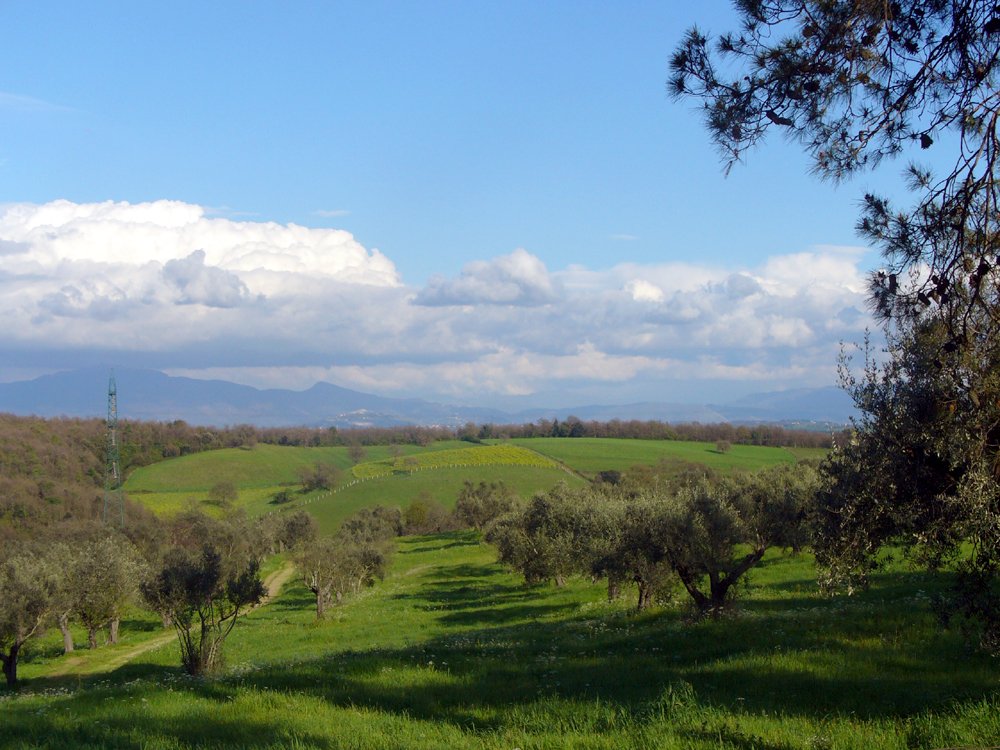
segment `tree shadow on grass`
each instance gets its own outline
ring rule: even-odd
[[[462,547],[479,546],[480,542],[477,532],[450,532],[426,537],[419,537],[415,540],[411,541],[399,550],[399,554],[405,555],[444,550]]]
[[[724,637],[727,623],[711,623],[685,628],[668,616],[640,619],[617,617],[487,627],[435,639],[414,647],[336,653],[296,663],[265,665],[252,671],[208,681],[173,680],[171,689],[224,706],[251,692],[269,706],[269,696],[302,695],[344,710],[360,708],[420,721],[448,723],[464,732],[522,731],[517,707],[555,700],[577,703],[584,722],[589,706],[614,705],[632,716],[638,725],[655,721],[664,691],[677,684],[690,683],[698,704],[727,707],[739,713],[800,716],[823,721],[836,714],[865,719],[903,717],[941,706],[954,698],[987,696],[994,682],[985,673],[937,690],[924,679],[947,666],[926,664],[925,652],[881,656],[878,646],[830,646],[837,633],[816,633],[804,669],[780,660],[775,624],[763,617]],[[149,743],[166,736],[194,746],[217,740],[240,746],[260,746],[289,741],[279,722],[253,719],[236,723],[224,713],[194,703],[197,725],[155,718],[138,712],[128,726],[100,718],[100,726],[87,727],[84,737],[55,726],[52,734],[36,735],[39,719],[11,717],[9,737],[16,744],[46,736],[53,746],[81,744],[130,746],[120,738],[139,734]],[[721,737],[734,747],[784,749],[784,745],[767,743],[727,723],[701,730],[685,728],[695,742]],[[155,681],[177,670],[147,668],[134,674]],[[301,741],[323,748],[330,740],[318,733]],[[840,660],[871,669],[838,673]],[[111,730],[122,732],[117,743],[109,741]],[[151,680],[140,690],[162,689]],[[118,677],[131,678],[132,672],[123,670]]]
[[[521,584],[496,582],[496,565],[459,564],[440,568],[428,577],[430,579],[415,592],[395,594],[393,599],[408,600],[418,609],[445,613],[438,618],[440,622],[450,625],[492,625],[544,618],[575,609],[575,604],[548,602],[537,586],[533,589]]]
[[[99,723],[54,722],[44,717],[31,717],[26,720],[6,723],[3,739],[4,747],[43,748],[48,750],[86,748],[189,747],[221,747],[266,748],[289,747],[332,748],[331,740],[319,730],[290,732],[285,726],[264,716],[242,715],[230,718],[218,714],[189,716],[184,720],[164,720],[137,710],[124,717],[121,712],[103,717]]]
[[[278,598],[268,604],[267,611],[275,613],[283,613],[291,611],[298,612],[316,607],[316,596],[297,581],[296,585],[287,587]]]
[[[406,719],[447,723],[465,732],[520,731],[525,711],[545,714],[556,700],[579,704],[582,717],[595,705],[619,707],[640,725],[657,720],[654,709],[670,686],[690,684],[697,705],[727,709],[740,714],[800,717],[817,721],[849,715],[859,719],[900,719],[942,707],[954,701],[993,695],[996,689],[995,673],[985,659],[964,652],[956,638],[940,634],[932,637],[913,624],[914,609],[900,603],[915,594],[919,580],[902,578],[867,598],[831,601],[807,597],[751,600],[742,616],[684,624],[679,612],[667,610],[635,616],[620,610],[587,610],[552,598],[551,590],[529,589],[499,577],[495,566],[464,564],[440,569],[415,593],[396,595],[428,609],[442,609],[441,620],[463,627],[413,646],[333,653],[294,663],[260,664],[248,671],[214,680],[184,683],[183,689],[206,701],[228,704],[247,690],[267,696],[302,695],[344,709],[363,708]],[[271,722],[250,720],[237,726],[216,711],[200,709],[198,741],[232,732],[235,744],[264,745],[288,740]],[[768,744],[727,723],[705,729],[685,728],[695,742],[721,739],[738,748],[762,747],[785,750],[782,745]],[[115,678],[161,677],[178,671],[135,664],[115,673]],[[149,737],[174,736],[167,721],[140,715],[135,721]],[[12,718],[15,739],[31,736],[22,728],[37,720],[27,717],[24,725]],[[99,746],[104,728],[93,728],[89,743]],[[320,748],[330,741],[318,735],[307,740]],[[900,602],[895,609],[882,602]]]
[[[480,629],[459,638],[431,641],[418,648],[342,654],[299,664],[294,669],[268,668],[241,677],[241,683],[262,691],[305,693],[341,707],[360,706],[428,721],[444,721],[461,728],[496,731],[508,728],[504,715],[513,706],[534,704],[542,696],[584,702],[600,701],[622,706],[641,717],[667,687],[683,681],[691,684],[700,703],[730,707],[749,713],[794,715],[818,719],[838,714],[867,718],[902,717],[941,706],[956,697],[981,697],[992,687],[985,675],[939,689],[924,683],[918,659],[878,659],[877,648],[843,647],[842,659],[863,664],[874,659],[870,670],[838,674],[836,658],[805,659],[810,671],[767,661],[767,645],[717,644],[714,664],[707,648],[686,651],[683,646],[653,654],[646,648],[627,648],[632,639],[608,640],[566,648],[573,640],[536,623]],[[231,699],[232,685],[216,682],[205,695],[221,701]],[[406,674],[405,681],[380,678],[386,673]],[[748,663],[727,667],[724,662],[744,656]],[[428,678],[420,684],[421,669]],[[758,637],[769,629],[765,622]]]

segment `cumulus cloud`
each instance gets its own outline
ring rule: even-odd
[[[0,256],[7,255],[15,255],[24,254],[30,251],[31,245],[25,242],[18,242],[6,240],[0,240]]]
[[[546,304],[555,300],[555,292],[547,269],[541,260],[523,249],[517,249],[513,253],[495,258],[489,261],[476,261],[465,266],[459,277],[450,280],[442,277],[434,277],[416,297],[417,304],[429,306],[456,305],[501,305],[534,306]]]
[[[217,267],[205,266],[205,252],[198,249],[185,258],[170,260],[165,263],[162,274],[165,280],[180,292],[179,302],[183,304],[201,304],[211,307],[236,307],[250,296],[248,288],[236,274]]]
[[[637,301],[645,301],[658,303],[663,301],[665,295],[662,289],[651,283],[643,279],[634,279],[625,284],[625,289],[631,294],[633,299]]]
[[[0,205],[0,312],[6,324],[0,332],[0,359],[22,368],[69,367],[85,352],[111,352],[106,355],[190,375],[222,377],[267,387],[307,387],[318,380],[394,395],[417,395],[475,402],[490,394],[516,396],[545,391],[603,393],[608,401],[621,400],[616,394],[660,393],[664,383],[716,381],[754,384],[757,389],[832,383],[840,340],[857,340],[871,322],[865,304],[864,250],[821,246],[790,255],[777,255],[754,267],[726,268],[695,263],[619,264],[602,270],[575,266],[553,270],[525,249],[469,263],[454,276],[434,278],[422,288],[404,285],[390,259],[361,245],[348,232],[208,216],[201,207],[179,202],[76,204],[58,200],[45,205]]]
[[[154,262],[162,264],[187,257],[195,250],[203,251],[206,264],[237,274],[253,271],[317,275],[349,282],[382,286],[397,286],[401,283],[393,263],[376,250],[367,250],[345,230],[308,228],[292,224],[240,221],[207,216],[203,207],[176,201],[159,201],[136,204],[112,201],[83,205],[61,200],[42,205],[26,204],[9,205],[0,210],[0,240],[30,246],[30,254],[18,256],[23,263],[9,270],[35,270],[56,267],[59,263],[92,262],[120,266]],[[267,292],[266,284],[253,292]]]

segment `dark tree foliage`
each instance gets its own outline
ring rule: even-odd
[[[459,522],[469,527],[482,531],[486,530],[497,518],[513,510],[520,498],[502,482],[488,482],[480,481],[478,485],[466,480],[456,500],[454,513]]]
[[[50,553],[39,544],[16,549],[10,547],[0,548],[0,661],[8,687],[17,685],[17,669],[19,657],[27,641],[43,631],[48,618],[58,605],[60,584],[60,573],[57,562]]]
[[[309,543],[315,540],[318,535],[318,523],[314,516],[305,511],[300,510],[283,517],[279,526],[276,531],[277,539],[283,549],[293,549],[300,545]]]
[[[672,58],[671,93],[703,102],[707,127],[730,167],[774,127],[801,142],[819,175],[841,180],[909,150],[940,149],[947,142],[949,167],[939,175],[913,164],[907,173],[917,201],[911,209],[897,213],[885,198],[866,195],[859,231],[882,250],[887,266],[871,277],[871,299],[876,312],[888,319],[913,320],[931,309],[946,321],[949,333],[943,346],[956,347],[996,326],[997,273],[1000,221],[996,172],[998,154],[1000,11],[993,0],[855,0],[847,3],[809,0],[739,0],[742,28],[713,42],[696,29],[690,30]],[[972,311],[989,309],[987,322]]]
[[[411,502],[403,512],[403,534],[408,535],[417,535],[438,533],[455,530],[461,526],[456,516],[441,503],[433,499],[429,492],[423,491],[415,498]]]
[[[304,466],[300,468],[298,474],[304,492],[333,489],[341,480],[342,474],[341,470],[333,464],[324,462],[318,462],[311,466]]]
[[[546,493],[538,493],[522,508],[518,508],[499,518],[491,526],[485,538],[497,547],[500,561],[523,575],[527,584],[537,584],[550,579],[558,586],[563,586],[571,574],[589,572],[589,549],[598,535],[593,504],[586,490],[571,489],[564,483],[560,483]]]
[[[823,583],[830,588],[863,586],[878,565],[877,553],[886,542],[902,543],[915,561],[933,569],[949,563],[960,571],[951,597],[937,603],[943,621],[953,617],[988,650],[1000,654],[1000,400],[1000,339],[978,347],[974,355],[966,350],[958,365],[945,368],[935,365],[941,346],[950,334],[942,323],[928,320],[892,342],[889,361],[879,366],[869,360],[864,375],[856,379],[844,374],[847,385],[863,412],[855,437],[837,449],[824,465],[827,488],[817,509],[815,529],[817,557],[824,569]],[[976,393],[995,394],[989,398],[972,399]]]
[[[338,533],[339,537],[349,542],[361,545],[382,543],[393,539],[403,534],[403,520],[401,511],[397,508],[376,505],[358,510],[344,521]]]
[[[984,0],[857,0],[850,2],[740,0],[742,28],[713,42],[696,30],[690,31],[672,57],[672,93],[702,102],[709,131],[731,167],[772,128],[801,142],[818,174],[838,181],[906,152],[933,154],[940,174],[912,163],[905,175],[915,203],[902,211],[880,196],[866,195],[857,229],[882,252],[886,266],[870,275],[870,304],[883,323],[888,344],[886,361],[869,365],[859,380],[844,370],[844,383],[862,413],[854,440],[842,442],[826,467],[827,489],[817,515],[817,550],[829,584],[862,582],[876,564],[876,552],[888,541],[904,541],[925,564],[958,561],[959,575],[954,598],[940,607],[945,619],[952,615],[979,623],[981,643],[1000,652],[1000,389],[998,345],[1000,338],[1000,208],[996,175],[1000,135],[1000,4]]]
[[[221,665],[223,644],[236,623],[238,616],[260,601],[267,592],[259,576],[259,563],[245,529],[238,524],[218,521],[196,513],[187,513],[175,520],[173,529],[175,546],[166,553],[154,574],[142,587],[143,596],[152,608],[168,617],[178,635],[183,669],[193,675],[209,673]]]

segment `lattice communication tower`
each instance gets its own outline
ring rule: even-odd
[[[108,409],[107,418],[105,483],[103,517],[104,523],[113,523],[118,522],[123,529],[125,525],[125,510],[120,461],[120,454],[118,434],[117,395],[117,387],[113,373],[109,378],[108,395]]]

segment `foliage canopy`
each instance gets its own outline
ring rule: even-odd
[[[911,149],[935,154],[940,173],[913,163],[907,168],[906,183],[916,198],[913,207],[899,211],[884,197],[866,194],[857,230],[881,251],[886,265],[869,276],[870,305],[884,325],[889,349],[882,365],[870,358],[860,379],[844,368],[842,380],[862,413],[855,440],[839,449],[827,467],[828,488],[817,514],[817,552],[828,571],[827,584],[864,580],[884,543],[901,538],[932,566],[954,557],[961,563],[957,596],[941,611],[983,621],[982,642],[1000,651],[1000,358],[1000,191],[996,177],[1000,140],[1000,6],[987,0],[913,0],[830,2],[815,0],[738,0],[742,29],[712,42],[696,29],[691,29],[672,57],[671,93],[702,101],[709,132],[731,166],[775,127],[801,142],[818,174],[838,181]]]

